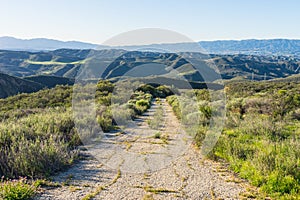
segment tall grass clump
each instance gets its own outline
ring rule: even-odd
[[[0,199],[7,200],[27,200],[32,199],[37,191],[37,187],[33,181],[30,182],[25,178],[20,177],[19,179],[9,180],[4,180],[3,177],[0,183]]]
[[[16,121],[12,120],[7,120],[6,122],[0,123],[0,174],[2,176],[13,178],[20,176],[39,177],[47,176],[58,171],[67,165],[71,164],[76,155],[76,151],[73,151],[74,147],[78,145],[80,141],[75,133],[73,120],[70,112],[63,112],[56,110],[50,110],[44,113],[34,114],[27,117],[24,117]]]

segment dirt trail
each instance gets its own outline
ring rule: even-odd
[[[246,191],[247,184],[235,177],[223,167],[219,164],[203,158],[200,154],[198,150],[191,146],[190,139],[183,131],[178,120],[173,113],[170,106],[163,100],[161,104],[164,113],[160,130],[150,130],[146,120],[153,118],[153,114],[160,106],[156,103],[142,116],[127,128],[124,129],[124,133],[108,133],[98,144],[88,148],[88,151],[84,152],[85,159],[81,160],[66,171],[61,173],[53,178],[53,181],[61,184],[61,187],[49,188],[44,189],[36,199],[44,200],[49,199],[82,199],[86,197],[97,199],[239,199],[239,193]]]

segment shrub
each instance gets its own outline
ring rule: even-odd
[[[27,183],[29,182],[25,179],[27,178],[21,178],[17,180],[2,180],[0,183],[0,198],[6,200],[27,200],[32,199],[32,198],[35,194],[37,189],[34,183]]]
[[[138,100],[136,103],[137,106],[146,107],[146,108],[150,108],[150,104],[147,100],[141,99],[142,100]]]
[[[110,111],[111,110],[108,110],[104,112],[103,111],[102,115],[101,115],[97,117],[97,121],[101,128],[104,132],[107,132],[113,129],[113,122],[112,115]]]
[[[155,97],[157,96],[157,90],[155,89],[156,88],[148,84],[143,84],[145,85],[141,85],[137,90],[138,91],[142,91],[144,93],[148,93]]]
[[[136,100],[135,107],[134,109],[137,114],[141,114],[145,112],[149,107],[150,109],[150,106],[151,102],[147,100],[143,99],[141,99],[137,101]]]
[[[105,80],[100,80],[97,84],[97,89],[96,89],[97,91],[103,93],[101,94],[108,95],[110,93],[112,93],[114,89],[114,85],[109,81]]]
[[[61,113],[54,110],[50,110],[44,113],[37,114],[22,118],[17,121],[7,121],[4,123],[0,123],[0,158],[0,175],[10,177],[26,176],[35,177],[42,177],[47,176],[61,169],[72,162],[77,153],[72,150],[73,146],[78,145],[77,141],[73,141],[74,131],[74,123],[71,119],[71,112]]]
[[[299,184],[292,175],[284,175],[277,171],[273,171],[268,177],[266,182],[262,187],[262,189],[269,193],[279,193],[283,194],[288,193],[292,193],[297,194],[300,190]]]
[[[163,85],[162,86],[158,86],[156,89],[157,93],[157,96],[154,97],[166,98],[167,96],[174,95],[173,91],[168,87]]]

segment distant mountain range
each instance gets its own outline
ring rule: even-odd
[[[43,38],[27,39],[16,39],[18,38],[3,36],[5,37],[0,37],[0,49],[9,50],[18,50],[33,51],[50,50],[54,50],[63,48],[74,49],[94,49],[102,46],[98,45],[89,43],[87,43],[76,41],[67,41],[67,42],[56,40]]]
[[[217,54],[236,54],[259,55],[288,55],[300,57],[300,40],[282,39],[275,39],[257,40],[253,39],[247,40],[230,40],[208,41],[201,41],[197,43],[185,43],[163,44],[156,44],[133,46],[122,46],[114,47],[76,41],[67,41],[67,42],[56,40],[43,38],[29,39],[19,39],[12,37],[0,37],[0,49],[7,50],[43,51],[49,51],[63,48],[72,49],[113,49],[136,50],[158,51],[161,52],[165,50],[172,52],[199,52],[200,46],[202,49],[202,53]]]
[[[293,55],[300,56],[300,40],[280,39],[258,40],[252,39],[250,40],[243,40],[239,41],[233,40],[214,41],[208,42],[199,42],[200,44],[207,52],[217,54],[232,54],[265,55]]]

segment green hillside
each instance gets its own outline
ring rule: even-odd
[[[15,77],[10,76],[5,74],[0,73],[0,98],[4,98],[10,96],[15,95],[19,93],[29,93],[37,91],[45,87],[45,86],[39,83],[31,81],[32,80],[27,80]]]

